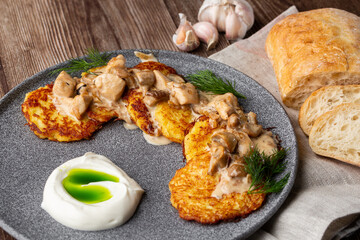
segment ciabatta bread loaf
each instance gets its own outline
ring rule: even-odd
[[[337,9],[325,8],[295,14],[287,17],[275,25],[271,30],[266,41],[266,51],[272,63],[276,76],[282,99],[285,105],[292,108],[298,109],[308,96],[314,91],[326,85],[335,85],[360,84],[360,18],[352,13]]]
[[[360,104],[347,103],[346,104],[342,104],[336,107],[331,111],[325,113],[316,120],[311,130],[309,137],[309,142],[310,146],[315,153],[340,160],[355,165],[360,166]]]
[[[331,111],[335,107],[341,104],[346,103],[353,103],[360,104],[360,85],[336,85],[332,86],[326,86],[319,89],[314,92],[306,99],[304,103],[301,107],[299,114],[299,122],[300,126],[306,135],[309,135],[312,127],[316,119],[326,112]]]

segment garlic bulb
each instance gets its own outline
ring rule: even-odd
[[[234,40],[242,38],[245,36],[247,30],[251,28],[254,22],[254,15],[253,10],[250,4],[244,0],[205,0],[202,5],[199,11],[198,16],[198,21],[206,21],[210,22],[216,26],[218,30],[222,32],[225,31],[227,40]]]
[[[212,23],[208,22],[199,22],[195,24],[194,23],[193,28],[200,41],[207,43],[207,50],[213,49],[216,45],[218,41],[219,36],[218,32],[216,28]]]
[[[180,50],[185,51],[191,51],[195,49],[200,45],[200,41],[196,35],[194,30],[190,22],[188,22],[185,15],[181,13],[179,13],[180,20],[180,24],[178,28],[173,36],[173,41]]]

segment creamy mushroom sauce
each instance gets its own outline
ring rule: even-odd
[[[244,158],[248,153],[250,149],[256,146],[261,153],[272,154],[277,148],[277,141],[270,131],[265,130],[257,123],[256,114],[252,112],[244,113],[239,105],[238,100],[231,92],[221,95],[212,95],[196,90],[192,84],[186,82],[181,76],[172,74],[165,76],[159,71],[132,69],[127,69],[125,65],[125,59],[121,54],[110,60],[107,66],[97,68],[88,73],[84,73],[81,78],[73,78],[65,72],[60,73],[55,81],[53,91],[53,102],[59,112],[75,119],[80,120],[91,104],[111,110],[116,112],[118,119],[124,120],[126,130],[135,128],[126,107],[126,103],[121,97],[126,87],[130,89],[137,88],[141,90],[146,105],[149,111],[155,130],[154,136],[143,133],[145,138],[150,144],[163,145],[172,142],[163,136],[154,116],[156,104],[160,102],[165,101],[178,106],[191,105],[192,112],[194,119],[203,115],[208,116],[211,127],[218,129],[212,135],[208,148],[211,154],[210,164],[208,174],[219,177],[220,181],[211,196],[222,199],[222,195],[234,192],[241,193],[249,189],[251,182],[251,176],[244,171]],[[143,62],[157,60],[153,55],[135,52],[136,56]]]

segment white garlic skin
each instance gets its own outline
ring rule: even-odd
[[[173,41],[180,50],[188,52],[193,50],[197,48],[200,44],[199,38],[197,37],[193,28],[190,22],[188,22],[185,15],[181,13],[179,13],[180,20],[180,24],[178,28],[173,36]]]
[[[225,32],[227,40],[235,40],[243,38],[248,30],[251,28],[254,22],[254,15],[253,10],[251,6],[247,1],[243,0],[205,0],[202,5],[199,11],[198,16],[198,21],[206,21],[210,22],[215,25],[220,32]]]
[[[225,35],[226,39],[230,40],[241,39],[244,37],[247,31],[247,26],[245,22],[240,20],[239,20],[238,16],[233,9],[231,9],[228,14],[225,21]]]
[[[206,43],[207,45],[207,50],[209,50],[213,49],[216,45],[218,41],[219,36],[218,31],[214,25],[212,23],[208,22],[199,22],[193,25],[193,27],[195,33],[201,41]]]

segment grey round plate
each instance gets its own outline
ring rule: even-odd
[[[93,139],[69,143],[60,143],[40,139],[31,132],[21,112],[21,107],[25,94],[55,80],[55,77],[49,77],[49,72],[66,64],[66,62],[47,69],[27,79],[3,97],[0,102],[0,226],[18,239],[178,239],[225,239],[246,238],[262,226],[280,207],[288,195],[295,180],[297,165],[297,144],[293,128],[283,108],[271,94],[252,79],[235,69],[212,60],[184,53],[156,50],[140,50],[144,52],[153,52],[159,61],[173,67],[182,75],[193,73],[199,70],[209,69],[221,77],[236,82],[236,89],[248,97],[240,102],[246,112],[252,111],[258,114],[259,122],[265,127],[276,127],[273,131],[282,139],[282,146],[289,149],[287,157],[287,171],[291,173],[289,182],[281,193],[269,195],[261,208],[238,222],[223,223],[209,226],[183,220],[179,218],[177,210],[171,206],[168,185],[176,170],[184,166],[181,145],[173,143],[165,146],[154,146],[146,143],[140,130],[131,131],[124,129],[121,121],[110,122],[94,135]],[[68,160],[82,155],[89,151],[104,155],[112,160],[140,184],[146,192],[134,216],[124,225],[110,230],[94,232],[86,232],[69,229],[54,220],[40,207],[45,182],[52,171],[61,164]],[[123,54],[127,60],[127,66],[135,66],[139,61],[133,54],[134,50],[120,50],[112,52],[113,56]]]

